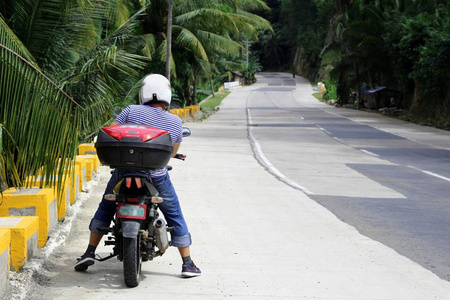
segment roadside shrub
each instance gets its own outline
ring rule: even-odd
[[[323,96],[323,100],[325,101],[332,100],[337,100],[337,90],[336,85],[332,83],[327,81],[326,83],[324,80],[324,83],[326,87],[326,91]]]

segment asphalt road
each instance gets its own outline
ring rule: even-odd
[[[416,149],[416,155],[425,149],[439,151],[450,148],[447,133],[423,127],[418,127],[374,114],[335,108],[320,103],[313,98],[311,85],[301,78],[279,73],[259,76],[256,85],[236,89],[224,100],[219,111],[203,122],[187,122],[193,135],[183,141],[180,151],[188,156],[185,162],[173,161],[171,175],[193,238],[192,257],[203,273],[200,278],[180,279],[181,261],[176,249],[170,249],[164,256],[143,264],[142,281],[136,289],[125,288],[121,263],[114,259],[93,265],[87,272],[74,272],[75,259],[85,251],[89,234],[88,224],[96,208],[109,176],[109,168],[103,167],[87,191],[71,209],[65,222],[58,227],[34,264],[28,264],[24,273],[33,275],[17,287],[10,299],[122,299],[126,298],[175,299],[312,299],[397,300],[450,299],[450,283],[436,275],[443,265],[431,251],[415,248],[415,239],[423,246],[440,219],[445,218],[445,198],[438,201],[431,196],[421,202],[416,194],[422,184],[428,192],[446,188],[431,188],[435,181],[422,182],[429,176],[445,182],[447,177],[439,168],[445,161],[437,162],[434,169],[425,168],[411,157],[405,164],[395,158],[399,149]],[[429,267],[405,252],[401,253],[393,244],[424,254],[436,268]],[[108,255],[111,249],[101,245],[96,253],[102,256]],[[443,250],[449,244],[433,242],[433,249]],[[413,236],[414,228],[425,230]],[[422,226],[413,226],[423,219]],[[435,217],[425,217],[432,212]]]
[[[254,89],[247,103],[249,122],[254,139],[261,147],[261,152],[278,171],[303,188],[310,197],[326,207],[343,221],[353,226],[364,235],[379,241],[420,264],[446,280],[450,280],[450,230],[450,157],[450,133],[397,121],[390,118],[362,112],[354,116],[348,116],[348,109],[331,108],[318,103],[312,104],[302,92],[302,79],[298,83],[288,74],[263,74],[259,82],[266,82],[268,86]],[[389,127],[383,126],[383,121],[403,126],[414,135],[391,132]],[[435,143],[423,139],[431,131],[436,135],[441,135],[442,141]],[[379,124],[376,120],[384,120]]]

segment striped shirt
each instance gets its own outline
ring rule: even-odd
[[[120,124],[138,124],[150,126],[163,130],[168,131],[171,137],[173,143],[181,143],[182,139],[182,122],[179,117],[164,110],[147,105],[131,105],[127,107],[116,117],[115,121]],[[165,175],[167,171],[167,168],[162,169],[152,170],[150,173],[151,177],[161,177]]]

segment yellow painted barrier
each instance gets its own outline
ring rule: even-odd
[[[67,180],[69,187],[69,199],[70,205],[74,204],[76,201],[78,196],[81,191],[80,176],[81,178],[80,171],[81,173],[79,166],[78,168],[74,161],[70,162],[73,164],[70,171],[67,171]],[[64,164],[66,165],[65,170],[69,169],[67,165],[68,163]],[[58,167],[61,168],[61,166]]]
[[[186,107],[189,111],[190,116],[193,117],[194,117],[195,113],[199,111],[200,110],[200,106],[198,105],[194,105]]]
[[[77,155],[76,157],[76,161],[80,161],[83,160],[85,165],[86,171],[85,170],[86,181],[91,181],[95,172],[95,168],[97,168],[99,167],[95,165],[99,162],[98,158],[96,158],[96,155]]]
[[[94,173],[98,173],[99,169],[101,165],[100,161],[97,155],[96,154],[92,154],[93,164],[93,171]]]
[[[71,170],[69,174],[68,173],[68,178],[70,189],[70,203],[71,205],[75,203],[77,198],[79,194],[82,190],[82,183],[81,164],[77,166],[75,163],[75,160],[69,162],[72,163]],[[66,165],[69,163],[68,161]],[[68,169],[68,167],[65,168]]]
[[[9,285],[10,260],[10,244],[11,240],[10,235],[10,230],[5,228],[0,228],[0,299],[2,295],[2,291],[6,291]]]
[[[14,271],[20,271],[25,264],[31,259],[38,248],[39,217],[35,216],[29,216],[27,217],[4,217],[0,218],[0,227],[5,228],[10,230],[10,257],[11,269]]]
[[[95,146],[94,148],[94,143],[83,143],[78,146],[78,154],[80,155],[93,154],[97,154]]]
[[[74,167],[70,175],[69,183],[70,187],[70,203],[73,204],[75,203],[79,194],[81,190],[80,183],[80,178],[81,176],[80,169],[76,167]]]
[[[84,158],[77,156],[75,158],[75,166],[78,170],[80,175],[79,178],[79,188],[78,192],[82,192],[84,187],[85,187],[87,180],[87,160]]]
[[[0,217],[19,216],[17,217],[30,216],[39,216],[39,224],[38,247],[40,248],[44,247],[47,241],[49,234],[54,228],[57,223],[57,213],[56,194],[54,188],[26,188],[22,189],[10,188],[3,191],[2,199],[3,203],[0,206]]]
[[[185,119],[189,117],[194,117],[197,112],[200,111],[200,105],[192,105],[184,108],[170,110],[170,113],[178,115],[181,119]]]
[[[67,174],[67,177],[61,187],[61,191],[58,191],[57,186],[59,178],[56,175],[55,181],[54,192],[56,193],[55,197],[57,200],[57,212],[58,220],[62,220],[66,218],[65,217],[67,210],[71,204],[71,197],[72,195],[70,183],[71,183],[71,179],[69,174]],[[45,182],[43,176],[29,176],[28,181],[32,184],[31,187],[39,188],[44,187]]]

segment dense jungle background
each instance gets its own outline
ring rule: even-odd
[[[410,120],[443,128],[450,129],[450,91],[448,83],[450,79],[450,2],[444,0],[269,0],[265,2],[272,10],[261,15],[272,23],[274,34],[267,33],[260,36],[260,42],[252,48],[259,53],[260,62],[264,70],[285,70],[306,77],[313,83],[323,81],[327,86],[327,94],[324,98],[334,98],[341,104],[352,102],[354,95],[361,98],[363,92],[381,85],[395,92],[396,101],[387,105],[403,109],[402,117]]]

